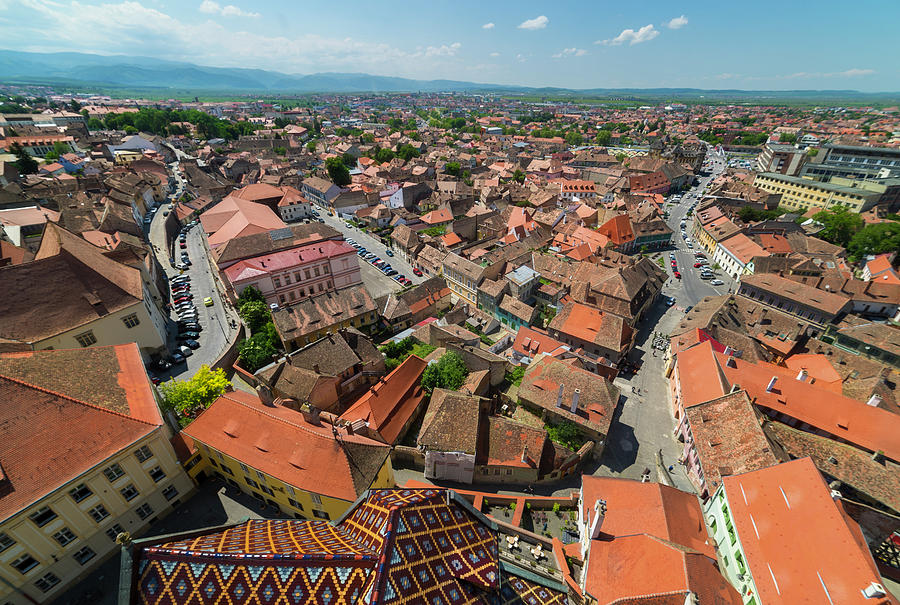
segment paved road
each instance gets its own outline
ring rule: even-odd
[[[203,365],[210,365],[219,357],[237,328],[231,328],[229,320],[238,319],[230,308],[225,308],[218,290],[215,286],[203,243],[203,234],[199,225],[188,232],[187,241],[187,249],[192,266],[183,272],[172,267],[168,261],[170,253],[166,248],[165,233],[163,212],[165,205],[154,218],[150,226],[149,239],[168,277],[183,273],[191,276],[191,289],[197,309],[198,321],[202,328],[198,342],[202,345],[183,363],[176,365],[167,372],[155,372],[164,380],[170,377],[190,377]],[[175,351],[177,328],[174,323],[178,318],[174,311],[171,316],[172,323],[170,327],[169,350]],[[211,297],[214,302],[213,306],[207,308],[203,303],[204,297]],[[176,176],[178,184],[176,190],[176,196],[183,190],[183,182]],[[177,250],[173,256],[177,261],[180,257],[180,249],[176,241],[175,246]]]

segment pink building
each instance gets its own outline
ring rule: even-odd
[[[356,250],[344,242],[330,240],[242,260],[223,271],[233,295],[237,297],[246,287],[253,286],[260,290],[268,303],[291,304],[320,293],[362,283]]]

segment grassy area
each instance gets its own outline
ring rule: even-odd
[[[390,343],[381,347],[380,351],[385,354],[386,371],[390,372],[397,367],[411,355],[415,355],[423,359],[432,353],[437,347],[413,340],[411,337],[408,337],[396,343]]]

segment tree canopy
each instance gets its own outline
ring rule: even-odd
[[[37,173],[38,169],[38,162],[32,157],[28,153],[18,142],[14,142],[10,147],[10,152],[15,155],[17,159],[15,164],[20,174],[24,175]]]
[[[852,260],[858,260],[868,255],[876,255],[900,250],[900,222],[886,222],[866,226],[853,235],[847,247],[849,253]]]
[[[350,184],[352,179],[350,175],[349,170],[340,157],[331,157],[326,160],[326,169],[331,180],[338,186],[343,187]]]
[[[849,212],[845,207],[835,206],[830,209],[821,211],[813,216],[814,220],[824,225],[824,229],[815,235],[820,238],[832,243],[846,248],[855,234],[863,228],[864,222],[860,215]]]
[[[203,365],[192,378],[182,381],[170,380],[161,384],[159,388],[162,394],[164,407],[175,412],[185,424],[195,417],[221,396],[230,385],[223,369],[211,370],[208,365]]]
[[[468,374],[468,370],[463,360],[459,354],[453,351],[448,351],[439,359],[437,363],[433,363],[426,367],[421,378],[421,385],[426,392],[430,393],[436,388],[443,388],[453,390],[459,389],[465,381]]]
[[[246,300],[238,307],[238,312],[242,319],[250,329],[252,333],[256,333],[271,320],[271,314],[268,306],[264,301],[254,300]]]

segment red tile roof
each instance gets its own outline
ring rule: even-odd
[[[810,458],[802,458],[769,468],[724,478],[724,485],[735,528],[739,536],[747,564],[762,603],[829,603],[878,605],[897,602],[892,598],[868,599],[861,592],[872,582],[882,582],[857,524],[847,516],[840,502],[832,498],[829,488]]]
[[[380,380],[364,395],[341,415],[341,419],[351,422],[360,418],[368,423],[369,428],[377,433],[389,444],[394,444],[402,431],[421,404],[426,394],[419,383],[427,363],[417,356],[411,355],[388,375]]]
[[[284,407],[270,407],[265,405],[254,395],[235,390],[220,397],[183,431],[194,440],[220,451],[243,463],[300,489],[352,502],[370,486],[387,457],[389,448],[382,443],[357,435],[350,435],[339,429],[340,441],[334,437],[332,425],[324,424],[316,425],[306,421],[301,413]]]

